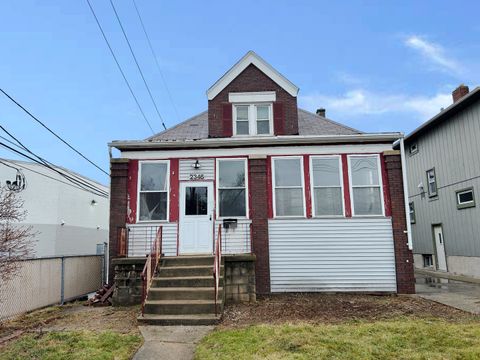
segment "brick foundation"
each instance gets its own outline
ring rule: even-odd
[[[127,159],[112,159],[110,169],[111,173],[110,196],[110,212],[109,235],[109,278],[108,280],[109,284],[113,284],[114,274],[113,260],[118,254],[118,245],[117,245],[119,229],[125,227],[127,216],[127,200],[128,178],[128,170],[129,164]]]
[[[390,198],[392,222],[394,242],[394,247],[396,267],[397,287],[397,293],[402,294],[411,294],[415,293],[415,285],[413,261],[413,255],[412,251],[408,249],[408,238],[405,232],[407,228],[405,212],[404,196],[401,159],[400,154],[394,153],[385,153],[384,156],[386,173],[386,178],[388,182],[388,187]]]
[[[270,279],[269,256],[268,221],[267,170],[267,158],[261,159],[249,159],[250,202],[252,223],[252,248],[253,252],[256,256],[255,268],[256,284],[256,294],[266,294],[270,293]]]

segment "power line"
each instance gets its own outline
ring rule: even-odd
[[[159,117],[161,121],[161,123],[165,130],[167,129],[165,125],[164,121],[160,113],[156,103],[154,99],[149,86],[142,71],[136,56],[121,21],[112,0],[110,0],[110,3],[115,14],[115,16],[120,26],[122,32],[127,43],[138,70],[139,70],[141,76],[146,88],[152,102],[155,108],[156,112]]]
[[[145,26],[141,15],[138,8],[135,0],[132,0],[133,3],[140,22],[144,33],[146,38],[157,68],[160,74],[163,83],[166,89],[169,99],[176,114],[177,120],[180,121],[180,118],[178,113],[177,108],[173,100],[170,90],[168,86],[165,78],[158,61],[158,58],[155,52]]]
[[[27,114],[38,123],[58,139],[83,158],[98,169],[99,170],[108,176],[109,176],[109,173],[104,170],[98,165],[88,158],[82,153],[71,145],[65,140],[52,130],[46,125],[36,117],[23,106],[19,103],[11,96],[7,93],[1,88],[0,87],[0,91],[8,98]]]
[[[127,79],[125,74],[109,42],[103,29],[89,0],[86,0],[93,16],[105,41],[114,60],[124,80],[124,81],[128,88],[142,116],[153,134],[156,134],[152,127],[143,110],[128,80]]]

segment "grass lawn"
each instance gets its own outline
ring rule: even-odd
[[[418,319],[407,317],[370,322],[364,320],[347,322],[339,324],[316,324],[302,323],[253,325],[237,328],[220,328],[203,339],[197,348],[195,359],[346,359],[480,359],[480,322],[476,320],[449,321],[442,319]]]
[[[76,359],[80,360],[87,359],[130,359],[143,340],[140,335],[122,334],[111,331],[99,332],[97,333],[89,331],[69,331],[61,332],[53,331],[39,334],[27,334],[16,341],[12,342],[0,350],[0,359],[4,360],[23,359]]]

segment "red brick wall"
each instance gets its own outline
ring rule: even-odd
[[[244,92],[267,91],[276,91],[276,101],[283,104],[284,117],[283,134],[278,135],[293,135],[298,134],[298,121],[297,98],[292,96],[267,76],[255,66],[252,63],[213,99],[208,102],[208,117],[209,137],[224,137],[224,132],[222,119],[223,117],[223,104],[228,103],[228,96],[229,92]]]
[[[111,179],[110,190],[110,212],[109,235],[109,283],[113,284],[113,277],[114,273],[112,263],[112,259],[116,257],[118,253],[117,241],[119,228],[125,227],[127,218],[127,201],[128,179],[128,172],[129,164],[127,159],[114,159],[111,161],[110,172]]]
[[[256,290],[257,294],[266,294],[270,292],[270,279],[269,256],[268,223],[268,207],[267,184],[267,159],[249,159],[250,206],[252,222],[252,246],[253,252],[256,256],[255,270],[256,282]]]
[[[413,255],[412,251],[408,249],[406,229],[407,229],[406,222],[403,187],[401,159],[399,154],[389,155],[391,154],[384,154],[385,164],[389,188],[390,201],[393,230],[395,259],[396,265],[397,289],[397,293],[402,294],[411,294],[415,293],[415,286],[413,262]]]

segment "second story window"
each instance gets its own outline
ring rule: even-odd
[[[234,105],[234,135],[238,136],[255,135],[270,135],[273,133],[272,110],[272,106],[270,103],[266,104],[260,103],[262,104],[242,104]]]
[[[428,195],[429,197],[433,197],[437,196],[437,184],[435,171],[434,167],[426,172],[427,176],[427,183]]]

